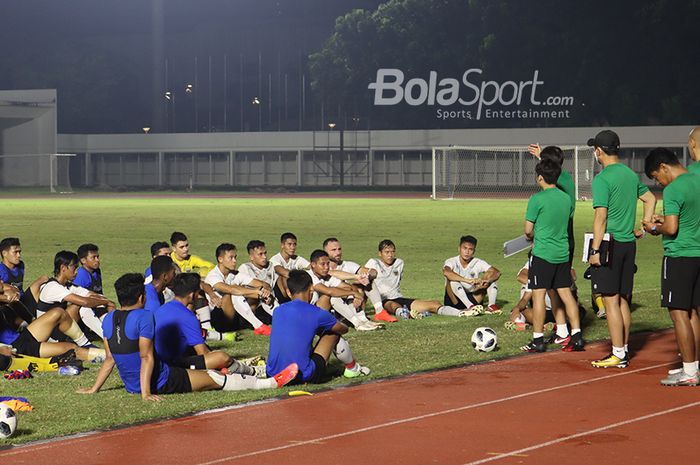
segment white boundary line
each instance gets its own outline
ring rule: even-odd
[[[488,458],[467,463],[466,465],[478,465],[505,458],[557,444],[562,442],[600,432],[609,430],[618,427],[679,411],[693,407],[700,406],[700,401],[696,401],[691,403],[657,412],[622,421],[597,428],[559,438],[517,450],[501,454]]]
[[[501,398],[453,408],[378,424],[348,431],[284,445],[231,456],[200,463],[197,465],[211,465],[283,450],[349,436],[366,432],[434,417],[491,405],[536,395],[582,385],[594,382],[615,378],[658,368],[669,365],[676,362],[669,362],[638,369],[619,373],[537,390]]]

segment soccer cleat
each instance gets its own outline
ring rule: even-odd
[[[597,318],[602,319],[606,319],[606,311],[604,307],[601,307],[597,312],[596,314]]]
[[[368,367],[362,366],[356,362],[355,367],[352,369],[346,368],[344,371],[343,376],[347,378],[352,378],[369,375],[371,371]]]
[[[398,319],[401,319],[406,320],[410,319],[410,312],[408,308],[404,306],[398,309],[397,309],[395,313]]]
[[[399,321],[398,320],[398,319],[390,314],[387,310],[382,309],[379,313],[375,313],[374,318],[375,321],[379,321],[390,322],[390,323]]]
[[[529,323],[523,322],[506,321],[504,324],[505,329],[513,331],[522,331],[529,330],[531,327]]]
[[[265,364],[261,365],[255,365],[250,367],[253,368],[254,372],[254,376],[259,379],[263,379],[267,378],[266,367],[267,366]]]
[[[284,369],[281,372],[274,376],[278,389],[288,384],[296,378],[298,374],[299,370],[297,363],[292,363]]]
[[[660,381],[661,385],[666,386],[696,386],[700,384],[700,380],[698,374],[692,375],[693,376],[686,374],[682,369],[681,371],[670,374],[665,378]]]
[[[374,324],[374,323],[367,321],[360,321],[355,325],[355,329],[358,331],[373,331],[381,329],[383,329],[383,326]]]
[[[578,333],[574,336],[569,336],[569,341],[562,347],[562,351],[567,352],[571,352],[584,351],[584,342],[582,336],[581,338],[581,333]]]
[[[267,325],[263,324],[257,328],[256,327],[253,331],[255,335],[259,335],[270,336],[271,332],[271,327]]]
[[[571,338],[570,334],[564,337],[557,336],[555,332],[550,338],[547,342],[548,344],[552,343],[562,345],[560,346],[565,346],[570,343]]]
[[[623,368],[627,368],[629,364],[629,359],[627,355],[623,358],[620,358],[611,353],[606,357],[602,359],[593,361],[591,363],[592,366],[596,368],[606,368],[610,367]]]
[[[544,343],[544,341],[538,342],[537,343],[534,339],[527,344],[523,346],[520,347],[520,350],[526,352],[544,352],[546,351],[546,347]]]
[[[496,314],[500,314],[502,313],[502,309],[495,304],[493,304],[488,306],[485,310],[485,314],[496,315]]]
[[[466,310],[462,310],[458,316],[461,317],[469,317],[478,316],[484,314],[484,310],[483,306],[479,305],[475,305]]]
[[[207,329],[205,337],[207,341],[222,341],[235,342],[237,339],[237,332],[227,332],[223,333],[212,329]]]
[[[241,359],[237,359],[239,363],[250,366],[254,366],[263,365],[263,367],[266,363],[265,358],[262,356],[258,355],[252,357]]]

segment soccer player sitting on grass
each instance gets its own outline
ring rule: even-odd
[[[571,324],[571,338],[561,350],[568,351],[582,351],[584,346],[581,331],[578,306],[571,290],[572,280],[567,227],[572,207],[571,201],[567,194],[556,188],[556,182],[562,169],[555,161],[545,159],[536,164],[537,183],[542,190],[531,197],[528,203],[524,231],[529,240],[534,240],[534,245],[529,262],[528,285],[533,294],[533,340],[520,349],[527,352],[543,352],[547,349],[544,341],[545,305],[545,297],[547,290],[554,289],[564,304],[567,316]]]
[[[91,345],[75,321],[62,308],[53,308],[48,310],[29,324],[24,330],[20,331],[15,322],[15,315],[9,307],[0,307],[0,343],[10,346],[19,354],[34,357],[48,358],[60,355],[72,349],[80,360],[100,362],[104,359],[104,351]],[[59,331],[77,342],[47,342],[55,330]],[[0,280],[0,303],[3,299],[2,287]]]
[[[361,289],[372,304],[375,310],[374,320],[381,322],[397,322],[396,318],[388,313],[383,307],[381,296],[376,288],[372,285],[372,281],[376,278],[377,274],[376,270],[366,268],[354,262],[343,260],[341,243],[336,237],[331,237],[324,240],[323,245],[323,250],[328,254],[330,261],[330,274],[341,279],[343,275],[339,273],[349,273],[353,275],[360,276],[361,280],[357,280],[354,276],[352,284]]]
[[[150,247],[150,249],[152,260],[158,256],[170,256],[171,249],[167,242],[161,241],[153,243]],[[152,281],[152,276],[151,265],[144,271],[145,282],[146,285]]]
[[[279,306],[274,313],[267,369],[268,376],[275,376],[290,364],[296,364],[300,368],[295,383],[321,383],[326,375],[326,366],[332,352],[345,365],[344,376],[350,378],[369,375],[370,369],[361,365],[355,360],[349,345],[341,336],[349,329],[328,312],[309,303],[314,293],[311,276],[306,272],[299,270],[294,270],[289,273],[287,284],[292,300]],[[313,346],[316,335],[318,339]]]
[[[497,282],[501,275],[500,271],[483,260],[474,256],[478,239],[472,236],[468,235],[460,237],[459,255],[446,260],[443,267],[443,274],[446,280],[444,301],[444,305],[450,305],[456,308],[469,310],[475,314],[485,313],[490,314],[500,314],[501,310],[496,303],[498,291]],[[489,304],[486,309],[481,305],[486,295]]]
[[[156,328],[155,348],[158,355],[163,361],[169,364],[185,368],[198,369],[218,369],[230,367],[234,361],[228,354],[220,350],[213,351],[206,345],[201,329],[200,323],[191,308],[200,288],[200,276],[195,273],[182,273],[175,277],[170,286],[175,295],[175,299],[164,304],[154,312]]]
[[[463,317],[468,315],[467,311],[443,304],[434,300],[421,300],[404,297],[401,292],[400,285],[403,274],[404,263],[402,259],[396,258],[396,248],[392,240],[386,239],[380,242],[378,246],[378,253],[379,259],[370,258],[364,267],[376,271],[377,275],[373,282],[381,296],[384,308],[390,313],[405,319],[411,318],[420,319],[431,314]]]
[[[283,303],[289,301],[286,285],[286,280],[291,270],[306,270],[310,267],[310,262],[304,258],[296,254],[297,244],[297,238],[292,232],[286,232],[281,235],[280,240],[281,244],[279,253],[273,256],[269,261],[273,265],[276,276],[276,280],[274,288],[274,294],[278,303]]]
[[[266,247],[264,242],[257,240],[250,240],[246,247],[249,257],[249,262],[245,263],[239,267],[239,273],[262,282],[264,287],[272,293],[277,277],[275,270],[275,266],[268,260]],[[264,301],[260,301],[260,307],[271,317],[274,310],[278,303],[274,298],[269,304]],[[267,328],[261,334],[270,335],[267,326],[261,328]]]
[[[342,316],[359,331],[369,331],[376,330],[382,327],[379,323],[369,321],[364,312],[365,295],[363,291],[354,285],[346,283],[341,279],[362,279],[361,276],[344,272],[336,271],[340,277],[332,276],[329,271],[330,267],[330,260],[328,254],[322,250],[315,250],[311,255],[311,268],[307,273],[312,279],[314,292],[311,303],[327,310],[333,310]]]
[[[213,270],[209,272],[205,280],[221,298],[222,304],[211,311],[213,327],[221,332],[231,332],[249,326],[254,329],[254,334],[261,335],[270,335],[270,327],[263,324],[254,313],[252,308],[257,307],[260,301],[271,301],[271,294],[261,281],[251,278],[249,274],[244,274],[236,271],[237,257],[237,250],[234,244],[224,243],[217,247],[216,251],[217,263]]]
[[[143,309],[145,298],[143,276],[137,273],[130,273],[122,276],[114,283],[121,309],[108,314],[103,323],[104,342],[106,354],[106,359],[102,366],[92,387],[78,390],[78,393],[91,394],[99,391],[112,372],[115,364],[127,392],[141,395],[142,399],[148,401],[159,401],[157,394],[183,393],[210,390],[231,390],[262,389],[280,387],[290,382],[297,376],[298,368],[294,365],[288,365],[276,378],[260,379],[254,375],[254,368],[237,363],[228,369],[230,373],[235,366],[235,373],[225,374],[212,370],[207,371],[188,369],[163,363],[154,353],[154,340],[156,333],[153,313]]]
[[[5,284],[6,288],[12,286],[17,290],[18,295],[18,299],[12,302],[12,305],[18,315],[27,323],[31,322],[34,316],[34,312],[37,306],[37,302],[40,286],[48,280],[48,276],[41,276],[25,289],[24,287],[25,265],[21,259],[22,249],[18,238],[5,238],[0,241],[0,255],[2,260],[0,263],[0,278]],[[11,289],[6,289],[7,293]]]
[[[661,385],[672,386],[697,386],[700,382],[698,371],[698,355],[700,348],[700,321],[698,317],[698,306],[700,306],[700,175],[692,173],[682,166],[674,153],[667,149],[658,148],[651,151],[645,159],[645,174],[664,187],[663,194],[664,215],[652,217],[652,221],[643,222],[644,229],[654,235],[662,235],[664,254],[662,265],[662,282],[661,305],[667,308],[674,326],[676,338],[682,361],[682,370],[672,370],[666,378],[661,380]]]
[[[100,258],[98,246],[93,244],[83,244],[77,249],[77,253],[81,266],[77,271],[73,284],[86,289],[99,295],[103,294],[102,278],[100,266]],[[107,313],[107,309],[103,307],[94,308],[80,307],[80,314],[82,322],[97,336],[102,339],[101,319]]]
[[[166,289],[171,283],[177,272],[177,267],[172,260],[169,255],[161,255],[153,258],[148,270],[151,270],[151,281],[145,284],[145,294],[146,298],[144,306],[146,310],[152,311],[156,310],[165,303],[165,298],[164,293]]]

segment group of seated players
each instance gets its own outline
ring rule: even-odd
[[[277,388],[290,383],[319,382],[327,379],[326,366],[332,352],[345,367],[343,375],[350,378],[368,375],[370,370],[356,361],[344,337],[349,325],[359,331],[374,331],[400,319],[420,319],[433,314],[460,317],[502,313],[496,303],[500,271],[475,255],[477,239],[472,236],[460,237],[459,254],[444,262],[445,289],[443,302],[403,297],[400,287],[404,266],[391,239],[379,242],[377,258],[370,258],[364,266],[344,259],[340,240],[330,237],[306,259],[297,255],[297,236],[288,232],[280,237],[280,252],[268,260],[265,242],[253,240],[247,244],[249,262],[237,266],[238,252],[234,244],[222,243],[215,250],[215,264],[190,253],[188,238],[181,232],[173,232],[169,242],[155,242],[151,247],[152,262],[145,273],[126,273],[114,282],[118,305],[103,295],[99,248],[93,244],[82,244],[75,253],[63,250],[55,255],[53,277],[43,276],[24,288],[25,270],[18,238],[0,240],[0,371],[24,368],[52,371],[59,365],[87,361],[102,364],[94,385],[78,392],[97,393],[116,366],[128,393],[140,393],[144,400],[158,400],[158,394],[220,389],[231,390]],[[271,336],[267,362],[258,357],[238,361],[222,350],[210,350],[207,341],[234,340],[238,329],[251,328],[256,336]],[[513,324],[524,324],[527,310],[512,318]],[[371,321],[364,310],[368,301],[375,309]],[[92,344],[87,336],[103,341],[103,349]],[[559,335],[559,328],[566,328],[565,320],[557,325]]]

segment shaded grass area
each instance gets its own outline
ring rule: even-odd
[[[76,250],[79,244],[92,241],[100,246],[105,292],[114,299],[113,281],[124,272],[142,272],[150,262],[149,245],[156,240],[167,240],[174,229],[187,233],[193,253],[213,261],[214,248],[222,242],[232,242],[239,247],[239,264],[248,260],[245,245],[251,238],[266,241],[270,257],[277,252],[281,232],[292,231],[299,237],[299,253],[308,256],[326,237],[335,236],[341,240],[345,259],[362,263],[377,254],[377,243],[388,237],[397,244],[397,255],[406,261],[402,290],[405,296],[441,299],[443,294],[442,262],[457,253],[459,236],[472,233],[480,240],[476,254],[501,270],[499,301],[505,315],[462,319],[437,316],[418,321],[407,321],[390,325],[386,331],[369,333],[350,332],[348,338],[358,360],[372,369],[371,379],[386,377],[512,356],[531,335],[503,330],[508,311],[518,299],[519,286],[514,277],[526,259],[525,253],[503,260],[502,243],[521,234],[526,201],[445,201],[381,199],[208,199],[180,197],[171,199],[91,199],[49,198],[38,200],[4,200],[0,206],[0,236],[18,236],[21,240],[29,280],[52,271],[53,255],[60,249]],[[196,411],[282,395],[284,391],[214,392],[167,396],[161,404],[145,403],[139,397],[127,394],[115,372],[102,392],[91,396],[75,394],[75,389],[92,385],[99,368],[95,365],[78,377],[60,377],[55,374],[38,374],[32,380],[0,381],[0,396],[26,396],[36,409],[19,415],[19,432],[3,445],[181,415]],[[638,243],[638,251],[633,332],[669,328],[671,320],[658,304],[659,271],[662,254],[659,238],[646,238]],[[242,331],[243,341],[217,345],[235,356],[267,355],[268,338]],[[468,340],[477,326],[492,326],[500,337],[497,351],[485,354],[473,351]],[[591,228],[593,215],[590,203],[579,203],[575,220],[577,241]],[[605,321],[597,320],[589,311],[584,323],[586,340],[604,339],[607,335]],[[590,282],[579,279],[579,293],[584,306],[590,310]],[[359,382],[336,377],[323,386],[305,386],[301,389],[312,390]],[[581,277],[585,266],[578,260],[574,266]],[[340,373],[340,366],[334,361],[330,368]]]

